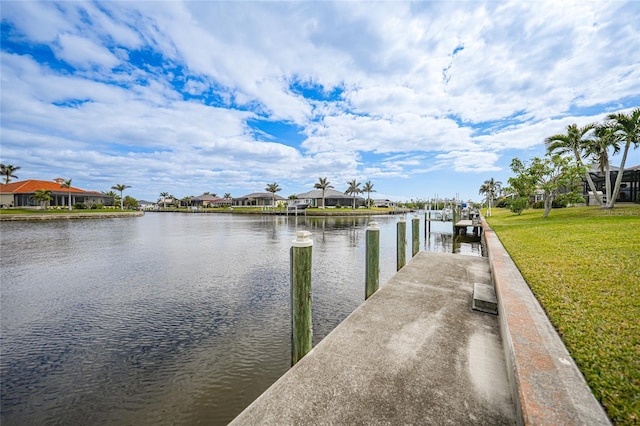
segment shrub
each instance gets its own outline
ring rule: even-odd
[[[75,203],[73,207],[74,209],[79,210],[86,209],[86,205],[82,203],[78,202],[79,203]]]
[[[91,207],[92,211],[94,209],[102,209],[103,207],[103,205],[101,204],[93,204]]]
[[[519,215],[526,209],[529,207],[529,202],[527,198],[523,197],[519,197],[509,200],[508,205],[509,210]]]

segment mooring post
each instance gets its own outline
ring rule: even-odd
[[[419,249],[419,215],[415,214],[412,221],[412,257],[413,257],[418,253]]]
[[[292,344],[292,365],[294,365],[305,355],[312,349],[312,306],[311,283],[312,259],[312,251],[313,241],[309,238],[311,233],[307,231],[297,231],[296,237],[290,250],[291,266],[291,310],[292,332],[291,338]]]
[[[365,300],[367,299],[377,291],[379,287],[379,263],[380,231],[377,222],[369,222],[366,232],[366,277]]]
[[[457,211],[456,206],[453,206],[452,211],[452,219],[453,233],[454,235],[458,235],[458,229],[456,225],[457,223]]]
[[[401,216],[397,224],[397,271],[404,267],[406,263],[406,222],[404,216]]]

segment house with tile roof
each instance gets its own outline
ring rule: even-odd
[[[240,197],[233,198],[233,206],[242,207],[276,207],[279,202],[283,202],[287,200],[287,199],[279,195],[275,194],[275,200],[276,206],[273,206],[274,194],[267,192],[256,192]]]
[[[89,191],[74,187],[67,188],[62,186],[63,179],[57,179],[53,181],[35,180],[29,180],[13,182],[6,184],[0,184],[0,205],[4,208],[16,207],[25,208],[34,208],[38,207],[39,203],[31,198],[37,190],[50,190],[52,199],[49,203],[50,206],[57,207],[68,207],[69,199],[69,195],[71,195],[71,205],[81,203],[89,207],[96,204],[109,205],[114,205],[114,198],[98,191]]]
[[[353,197],[337,190],[329,188],[325,190],[325,207],[348,206],[353,206]],[[311,207],[322,207],[322,189],[315,189],[310,191],[296,195],[297,199],[296,202],[307,204]],[[365,201],[364,197],[356,197],[356,206],[364,205]]]
[[[233,202],[233,198],[223,198],[211,195],[212,194],[204,194],[199,196],[191,197],[190,202],[191,205],[205,208],[208,207],[222,207],[231,206]]]

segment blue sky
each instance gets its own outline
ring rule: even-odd
[[[376,196],[400,201],[438,196],[479,200],[478,187],[489,177],[507,183],[511,158],[527,159],[544,154],[544,137],[563,132],[568,124],[602,121],[608,113],[640,106],[640,2],[293,2],[46,2],[2,1],[0,161],[19,166],[18,179],[73,179],[73,186],[106,192],[115,184],[132,185],[124,194],[152,201],[163,191],[181,197],[209,192],[237,196],[264,190],[268,183],[278,182],[283,197],[310,190],[319,177],[326,177],[337,190],[345,190],[350,179],[373,182]],[[628,166],[640,164],[640,150],[634,150],[626,161]]]

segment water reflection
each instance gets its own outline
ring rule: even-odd
[[[379,223],[381,231],[381,284],[395,273],[397,217],[326,218],[267,216],[188,215],[157,213],[138,218],[91,221],[65,221],[45,223],[2,223],[1,289],[0,312],[2,334],[0,365],[2,399],[0,408],[2,424],[226,424],[290,367],[289,282],[289,249],[298,229],[313,232],[313,311],[314,345],[364,301],[365,229],[370,219]],[[431,237],[424,241],[424,249],[453,252],[450,223],[432,224]],[[461,243],[458,252],[475,251],[473,244]],[[408,229],[407,252],[410,256],[411,233]]]

